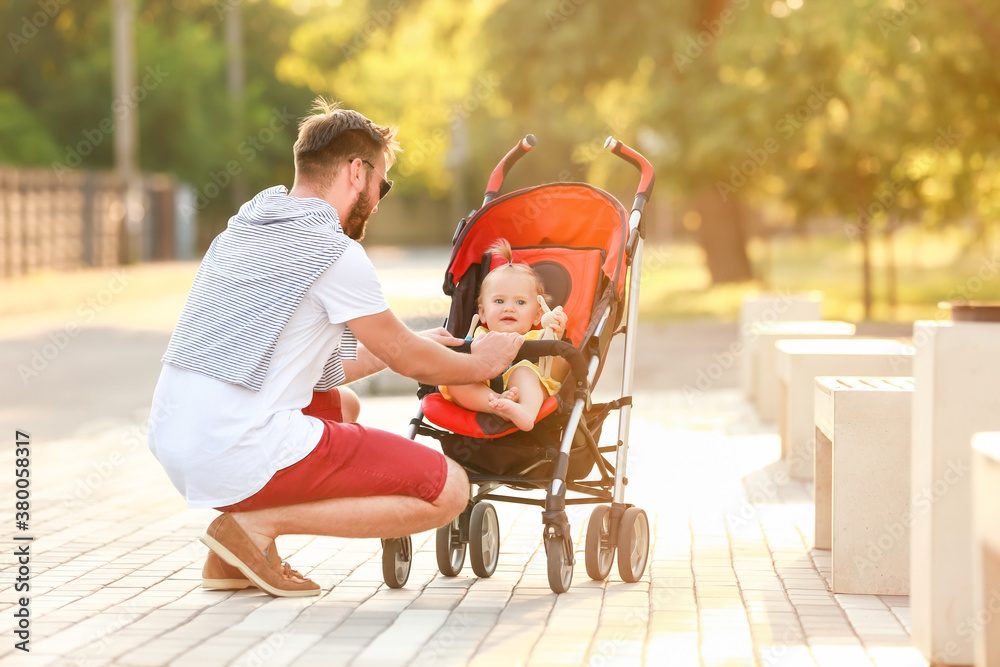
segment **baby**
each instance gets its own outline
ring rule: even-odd
[[[489,250],[505,258],[507,263],[491,271],[483,281],[480,292],[478,314],[485,327],[481,326],[475,331],[475,337],[487,331],[514,332],[524,335],[526,340],[538,340],[545,331],[533,329],[542,322],[543,314],[556,339],[562,339],[568,318],[561,308],[546,313],[543,286],[537,274],[527,264],[513,264],[511,245],[501,238]],[[533,362],[522,360],[513,365],[503,373],[504,392],[497,396],[486,383],[441,387],[442,394],[451,401],[469,410],[495,414],[514,423],[520,430],[531,431],[545,398],[559,391],[560,383],[542,371]],[[559,357],[552,359],[553,374],[559,378],[564,378],[569,366]]]

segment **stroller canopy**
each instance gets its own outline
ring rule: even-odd
[[[447,272],[444,289],[450,295],[469,267],[480,263],[485,252],[498,238],[505,238],[514,246],[559,246],[575,248],[600,248],[605,256],[602,268],[620,298],[625,293],[623,280],[628,219],[624,207],[607,192],[583,183],[555,183],[519,190],[492,201],[472,216],[457,238]]]

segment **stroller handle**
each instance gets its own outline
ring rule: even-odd
[[[502,187],[504,179],[515,163],[536,145],[537,141],[534,135],[529,133],[521,140],[502,158],[493,171],[488,182],[483,204],[485,205],[497,197]]]
[[[569,342],[556,340],[534,340],[524,342],[514,359],[512,363],[527,359],[531,360],[547,356],[559,356],[566,360],[569,364],[576,382],[576,392],[583,392],[578,396],[585,397],[589,379],[587,365],[582,352]],[[465,353],[471,353],[471,341],[467,340],[460,345],[451,348],[454,352]]]
[[[633,207],[634,210],[641,210],[650,197],[655,178],[653,167],[644,156],[624,143],[609,136],[605,142],[604,147],[639,169],[641,175],[639,187],[636,193],[636,201]]]

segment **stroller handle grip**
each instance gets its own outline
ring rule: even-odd
[[[529,133],[514,146],[501,160],[494,169],[489,179],[483,204],[485,205],[497,197],[502,187],[504,179],[515,163],[536,145],[537,141],[534,135]]]
[[[644,156],[624,143],[609,136],[605,142],[604,147],[639,169],[641,174],[640,183],[636,195],[637,200],[635,208],[641,210],[643,204],[649,200],[655,178],[653,167]],[[638,198],[642,198],[642,204],[639,204]]]

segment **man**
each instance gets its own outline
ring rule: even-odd
[[[445,346],[461,343],[440,329],[417,336],[388,309],[372,266],[360,245],[368,219],[392,185],[385,175],[399,149],[394,127],[376,125],[360,114],[319,99],[314,114],[302,121],[294,148],[295,180],[291,192],[281,185],[264,191],[242,206],[207,252],[164,358],[149,425],[149,446],[192,508],[215,507],[224,513],[210,525],[202,540],[211,548],[203,573],[205,587],[243,588],[253,584],[275,596],[316,595],[320,587],[291,569],[277,554],[273,541],[280,533],[395,538],[447,524],[466,507],[469,482],[459,464],[404,437],[355,424],[361,404],[351,391],[334,387],[386,368],[428,384],[467,384],[496,376],[510,364],[521,343],[515,334],[493,334],[475,342],[471,355],[458,354]]]

